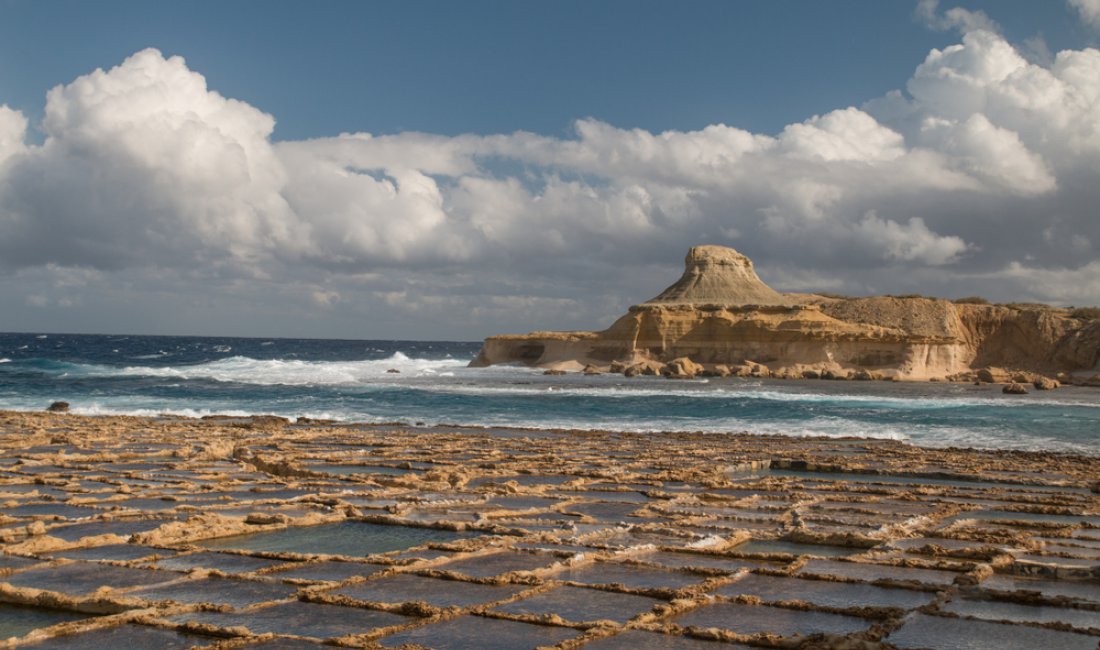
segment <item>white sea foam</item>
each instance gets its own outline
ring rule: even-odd
[[[131,359],[136,360],[149,360],[163,358],[167,356],[171,356],[172,353],[161,350],[156,353],[143,355],[139,355],[130,357]]]
[[[465,367],[465,361],[451,359],[435,360],[410,358],[402,353],[398,352],[388,358],[379,360],[345,361],[336,362],[291,360],[263,360],[237,356],[200,364],[159,367],[151,366],[129,366],[122,368],[91,365],[80,366],[83,373],[94,376],[126,376],[165,377],[183,379],[209,379],[217,381],[259,385],[283,385],[306,386],[351,385],[370,383],[382,378],[398,376],[425,376],[444,370]],[[399,373],[389,373],[393,368]]]
[[[7,358],[0,358],[0,364],[6,363],[10,363],[11,361],[11,359]]]

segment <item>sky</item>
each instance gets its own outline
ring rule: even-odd
[[[890,293],[1100,305],[1100,0],[1032,1],[836,0],[453,2],[122,1],[0,0],[0,331],[471,340],[502,332],[600,328],[676,280],[692,244],[730,245],[753,259],[762,278],[776,289],[864,295]]]

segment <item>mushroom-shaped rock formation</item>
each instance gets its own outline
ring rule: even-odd
[[[731,248],[712,245],[692,246],[685,259],[685,270],[680,279],[644,305],[701,305],[705,304],[731,306],[762,305],[790,305],[796,302],[767,286],[758,276],[749,258]]]

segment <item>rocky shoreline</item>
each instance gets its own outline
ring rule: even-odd
[[[705,365],[696,363],[688,357],[680,357],[667,362],[648,360],[633,362],[614,361],[607,365],[588,364],[576,372],[587,375],[621,374],[626,377],[647,376],[660,376],[670,379],[720,378],[795,379],[845,381],[900,381],[900,379],[864,369],[835,372],[830,369],[809,369],[798,371],[782,368],[773,370],[766,365],[748,359],[736,365],[718,364]],[[1100,387],[1100,374],[1089,377],[1075,377],[1061,372],[1056,379],[1039,374],[996,368],[983,368],[978,370],[961,373],[943,378],[933,378],[927,381],[941,381],[972,384],[1003,384],[1005,393],[1027,394],[1029,386],[1037,390],[1053,390],[1066,385]],[[566,375],[569,371],[559,368],[545,370],[545,375]]]

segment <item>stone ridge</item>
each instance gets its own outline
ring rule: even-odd
[[[755,272],[752,261],[746,256],[731,248],[713,245],[691,247],[686,257],[684,273],[678,281],[644,304],[710,304],[730,306],[761,305],[785,305],[796,304],[793,300],[774,290],[762,281]]]

